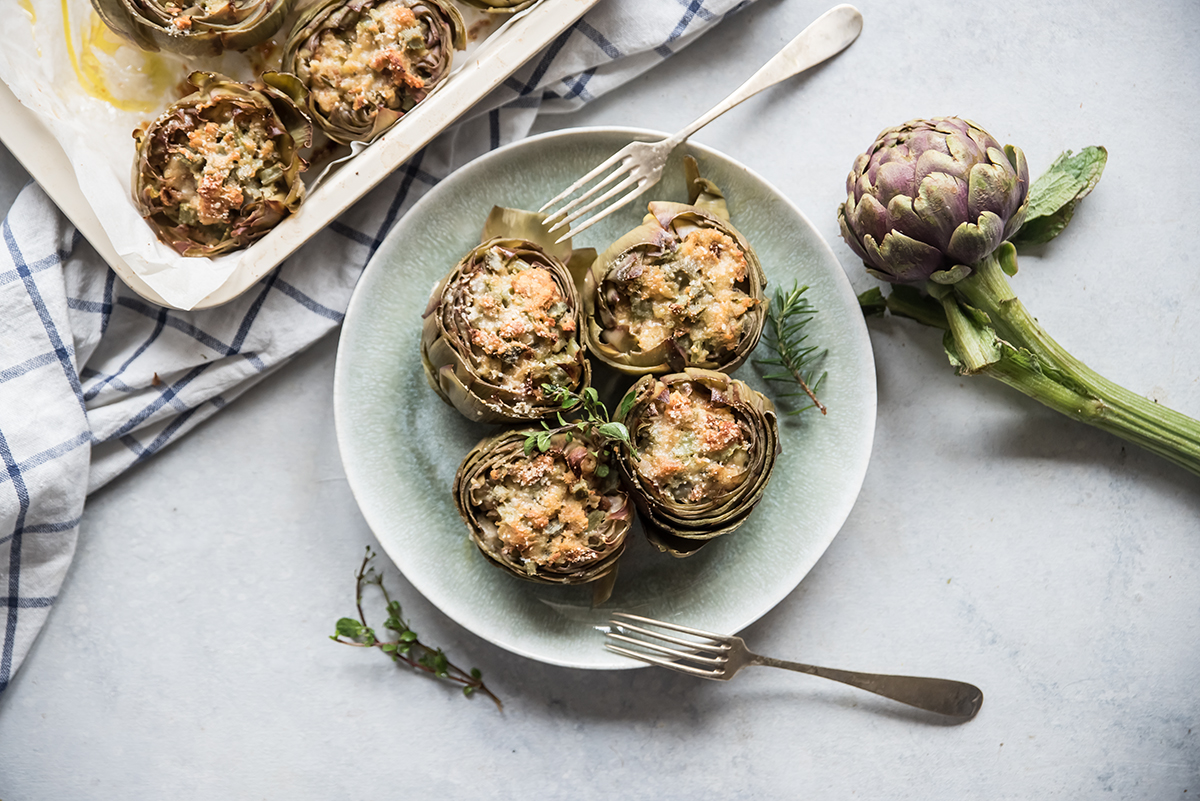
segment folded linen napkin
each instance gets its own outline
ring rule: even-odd
[[[527,135],[538,113],[571,110],[646,71],[752,0],[604,0],[480,104],[471,117],[443,134],[251,290],[223,307],[183,313],[154,306],[124,286],[35,184],[24,188],[0,228],[0,556],[0,596],[5,615],[0,656],[0,691],[4,691],[48,616],[73,555],[86,495],[175,441],[341,322],[356,280],[394,222],[439,180],[480,154]]]

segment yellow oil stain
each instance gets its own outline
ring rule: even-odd
[[[36,54],[39,59],[42,55],[40,45],[37,41],[36,30],[37,12],[31,0],[18,0],[19,6],[28,14],[30,22],[30,32],[36,48]]]
[[[63,25],[68,56],[80,86],[89,95],[111,105],[119,110],[144,114],[152,112],[158,107],[152,99],[162,96],[176,81],[170,64],[160,55],[136,50],[115,35],[93,10],[87,26],[82,31],[80,48],[76,51],[69,15],[69,0],[62,0]],[[140,62],[133,67],[141,76],[139,98],[119,97],[110,87],[107,69],[98,54],[114,58],[121,48],[130,52]]]

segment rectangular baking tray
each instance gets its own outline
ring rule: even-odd
[[[600,0],[545,0],[497,34],[484,52],[461,68],[445,85],[414,108],[392,129],[321,182],[298,209],[263,238],[246,249],[242,262],[224,283],[193,307],[199,309],[222,305],[247,290],[513,74],[532,57],[543,50]],[[9,87],[0,80],[0,140],[125,283],[144,298],[160,305],[171,306],[141,279],[117,253],[80,187],[69,159],[37,113],[21,104]]]

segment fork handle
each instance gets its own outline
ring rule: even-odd
[[[749,79],[720,103],[672,138],[673,144],[679,144],[705,125],[754,95],[835,55],[848,46],[856,39],[862,27],[862,15],[853,5],[843,4],[832,8],[808,26]]]
[[[983,701],[982,690],[972,684],[946,679],[865,673],[825,668],[799,663],[757,656],[752,663],[796,671],[825,678],[862,689],[921,709],[965,720],[973,718],[979,710]]]

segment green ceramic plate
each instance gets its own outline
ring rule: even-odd
[[[347,312],[338,350],[335,383],[335,415],[340,449],[350,487],[385,552],[418,590],[450,617],[479,636],[513,652],[549,663],[580,668],[628,668],[641,664],[604,651],[602,631],[611,611],[623,610],[718,632],[737,632],[767,612],[797,586],[841,528],[860,490],[871,450],[876,408],[874,368],[868,334],[854,294],[834,254],[806,218],[769,183],[725,155],[692,143],[684,146],[727,195],[732,222],[757,250],[772,287],[810,284],[809,296],[820,312],[810,328],[813,341],[828,349],[821,398],[830,411],[825,418],[813,410],[781,420],[782,453],[764,500],[741,529],[710,544],[691,558],[679,560],[652,550],[635,523],[611,600],[593,610],[590,588],[540,586],[511,576],[488,563],[471,542],[450,494],[456,469],[472,446],[495,428],[467,422],[427,386],[419,353],[421,317],[433,285],[478,241],[484,219],[493,205],[533,209],[633,138],[657,138],[651,131],[607,129],[569,129],[523,140],[478,159],[441,182],[399,221],[365,270]],[[649,199],[687,201],[678,151],[660,186],[583,234],[575,244],[601,249],[640,222]],[[747,363],[735,375],[764,391],[757,368]]]

